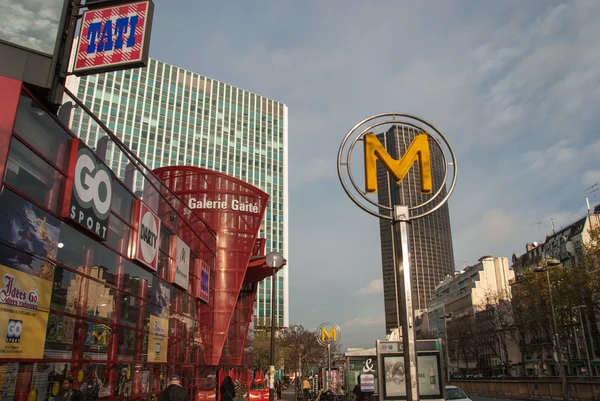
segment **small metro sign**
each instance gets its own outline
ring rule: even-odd
[[[74,74],[79,76],[147,66],[148,60],[148,54],[154,5],[151,0],[147,0],[86,11],[82,17],[81,31],[75,57]]]

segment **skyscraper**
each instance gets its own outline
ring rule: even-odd
[[[409,226],[409,258],[411,267],[413,307],[417,310],[427,308],[436,285],[442,281],[446,275],[454,272],[454,259],[448,206],[447,203],[433,213],[420,219],[412,220]],[[382,166],[378,163],[378,200],[380,204],[389,205],[392,198],[397,205],[415,206],[424,203],[434,195],[420,193],[420,172],[414,166],[398,186]],[[382,264],[384,287],[384,300],[386,324],[386,331],[398,327],[398,304],[396,290],[396,272],[394,266],[394,244],[392,238],[392,227],[389,221],[380,219],[380,229]],[[419,132],[414,129],[400,125],[394,125],[385,133],[377,135],[381,143],[385,145],[389,154],[396,159],[403,155]],[[444,161],[441,150],[431,137],[429,141],[430,146],[431,166],[434,192],[439,188],[444,177]],[[431,210],[446,193],[445,188],[437,199],[426,206],[422,211]]]
[[[288,259],[288,109],[286,105],[259,95],[163,62],[151,59],[147,68],[113,72],[78,78],[70,75],[66,86],[80,99],[128,146],[151,168],[174,165],[191,165],[217,170],[252,184],[271,195],[259,236],[266,238],[266,252],[277,251]],[[286,266],[276,277],[275,322],[280,326],[289,326],[288,271]],[[255,306],[255,315],[258,320],[270,322],[271,311],[270,307],[271,279],[269,278],[259,284]],[[83,136],[97,136],[101,132],[89,118],[76,115],[71,122],[71,128]],[[111,144],[108,145],[107,160],[111,157]]]

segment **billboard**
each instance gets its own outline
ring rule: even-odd
[[[172,254],[175,258],[172,262],[169,277],[170,282],[184,289],[188,290],[189,280],[190,258],[190,247],[180,238],[175,235],[171,237],[171,242]]]
[[[154,4],[151,0],[147,0],[89,10],[83,14],[80,35],[75,54],[74,74],[78,76],[147,66],[148,61],[148,55]]]
[[[43,358],[52,286],[52,282],[11,268],[4,265],[0,265],[0,311],[0,354],[2,358],[37,359]]]

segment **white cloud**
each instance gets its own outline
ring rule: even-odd
[[[343,323],[342,327],[352,327],[369,326],[380,325],[385,324],[385,315],[379,315],[377,316],[366,316],[356,317],[346,321]]]
[[[378,279],[372,281],[366,286],[359,289],[357,293],[362,295],[369,294],[376,294],[383,293],[383,281],[382,279]]]

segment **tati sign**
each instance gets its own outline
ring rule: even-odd
[[[82,17],[82,26],[75,58],[75,63],[73,72],[77,75],[84,75],[142,67],[148,65],[148,53],[150,41],[150,34],[154,7],[152,1],[147,0],[97,9],[91,9],[85,12]]]
[[[134,230],[134,241],[133,258],[154,271],[157,271],[160,239],[160,233],[161,221],[159,217],[147,206],[140,200],[136,200]]]
[[[68,179],[65,188],[62,215],[67,218],[82,226],[101,239],[106,240],[113,192],[113,178],[111,170],[97,159],[93,152],[77,139],[73,139],[71,145]]]

